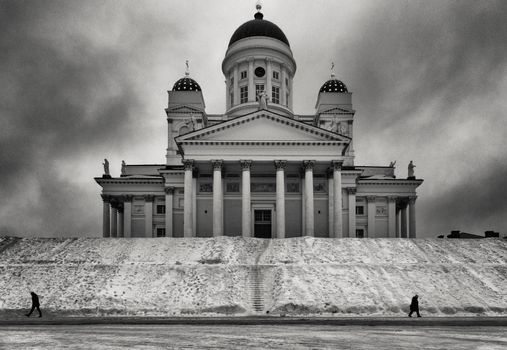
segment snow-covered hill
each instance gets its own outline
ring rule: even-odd
[[[179,238],[133,239],[23,239],[6,237],[0,239],[0,314],[29,307],[30,299],[29,290],[41,295],[41,309],[71,315],[203,315],[244,314],[369,315],[404,315],[414,294],[419,294],[422,314],[430,315],[507,315],[507,241],[499,239],[468,240],[418,239],[329,239],[302,237],[279,240],[245,239],[238,237],[230,237],[183,239]]]

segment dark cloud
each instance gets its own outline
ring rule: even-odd
[[[0,106],[4,125],[8,125],[9,132],[0,137],[0,191],[3,203],[12,206],[8,220],[4,216],[1,231],[18,233],[28,228],[37,229],[25,221],[39,222],[41,233],[61,231],[65,228],[71,232],[82,224],[77,218],[92,219],[75,206],[81,200],[90,198],[92,194],[82,192],[56,171],[58,161],[96,152],[123,142],[122,136],[139,102],[124,67],[123,58],[127,52],[120,50],[96,49],[94,43],[75,33],[65,33],[66,28],[62,27],[60,34],[41,30],[40,19],[49,18],[56,22],[80,10],[68,2],[40,2],[9,1],[0,3],[0,76],[4,77],[2,84],[2,95],[6,97]]]

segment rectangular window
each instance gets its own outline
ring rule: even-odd
[[[264,84],[256,84],[256,101],[258,101],[258,97],[264,90]]]
[[[156,208],[156,213],[159,214],[164,214],[166,213],[166,209],[165,205],[157,205]]]
[[[290,94],[286,93],[286,105],[288,108],[289,104],[289,95]]]
[[[364,206],[356,206],[356,215],[365,215],[364,210]]]
[[[277,79],[279,79],[279,72],[277,71],[273,71],[273,79],[279,80]]]
[[[234,93],[232,92],[231,91],[230,98],[231,108],[234,104]]]
[[[157,227],[156,232],[157,237],[165,237],[166,235],[165,228],[158,228]]]
[[[240,74],[240,79],[246,79],[247,77],[247,71],[242,71]]]
[[[364,238],[364,229],[356,229],[356,238]]]
[[[289,81],[288,78],[285,78],[285,83],[287,87],[289,85]]]
[[[279,104],[280,98],[280,91],[279,87],[273,86],[272,89],[272,103]]]
[[[240,103],[244,103],[248,102],[248,86],[244,86],[240,88]]]
[[[231,87],[233,86],[234,82],[234,77],[231,77],[230,81]]]

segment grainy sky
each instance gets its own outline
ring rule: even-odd
[[[10,1],[0,0],[0,234],[28,236],[99,236],[101,231],[101,209],[100,188],[92,178],[101,175],[103,158],[110,159],[112,175],[118,175],[122,158],[128,163],[163,163],[166,145],[166,92],[184,72],[186,59],[190,60],[191,74],[202,87],[208,113],[223,113],[225,108],[225,88],[221,65],[231,35],[239,25],[253,18],[255,1]],[[414,160],[417,176],[425,180],[418,192],[418,234],[429,238],[456,228],[476,234],[491,229],[507,233],[507,63],[507,1],[400,1],[267,1],[263,1],[264,18],[280,26],[289,40],[298,66],[294,84],[294,110],[301,114],[313,114],[318,90],[328,77],[331,62],[335,62],[335,72],[354,94],[356,165],[385,165],[396,159],[398,177],[406,177],[408,161]]]

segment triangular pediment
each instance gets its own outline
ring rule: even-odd
[[[175,105],[177,106],[172,106],[166,109],[166,112],[169,113],[193,113],[200,114],[204,111],[198,108],[186,105]]]
[[[251,143],[278,142],[292,143],[309,142],[325,142],[342,143],[346,144],[350,142],[350,138],[299,121],[264,110],[256,112],[240,117],[177,137],[175,141],[179,143],[192,142],[247,142]]]
[[[342,108],[338,107],[334,107],[329,109],[321,111],[320,114],[349,114],[354,113],[354,110],[350,109]]]

